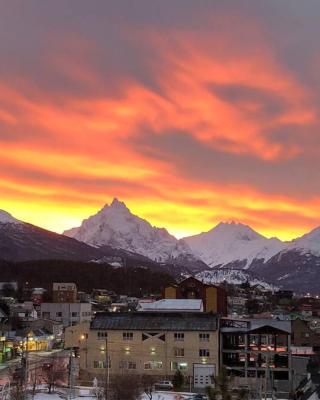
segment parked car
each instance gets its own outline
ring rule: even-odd
[[[208,400],[208,397],[205,395],[199,394],[195,394],[193,395],[186,400]]]
[[[154,386],[155,386],[155,389],[163,389],[170,390],[174,388],[172,387],[174,387],[172,382],[170,381],[159,381],[161,382],[157,382]]]

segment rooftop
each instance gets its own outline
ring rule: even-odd
[[[130,312],[128,313],[101,313],[97,314],[91,324],[91,329],[100,330],[145,330],[176,331],[213,331],[217,330],[217,317],[214,313],[184,312]]]
[[[202,300],[194,299],[163,299],[158,301],[152,302],[139,302],[139,311],[194,311],[196,312],[203,311],[203,307]]]

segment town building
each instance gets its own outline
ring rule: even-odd
[[[59,283],[55,282],[53,283],[52,292],[52,302],[55,303],[75,303],[77,300],[77,288],[75,283]]]
[[[85,324],[79,326],[67,328],[65,334],[67,347],[79,347],[80,363],[80,370],[85,371],[93,377],[99,374],[105,374],[106,365],[109,365],[110,376],[120,374],[151,375],[158,379],[172,378],[178,368],[189,379],[195,388],[203,388],[212,384],[212,377],[218,373],[219,365],[219,349],[218,318],[214,313],[186,312],[130,312],[128,313],[100,313],[96,315],[90,326]]]
[[[164,299],[152,302],[139,301],[137,308],[137,311],[146,312],[144,311],[159,312],[177,312],[181,311],[186,312],[202,312],[204,311],[203,307],[203,303],[201,299]]]
[[[203,303],[204,311],[207,312],[213,312],[225,316],[227,315],[227,297],[225,289],[221,288],[217,286],[209,285],[205,284],[193,277],[189,277],[178,284],[169,286],[165,288],[164,293],[164,299],[201,299]]]
[[[44,301],[44,297],[46,290],[47,289],[41,288],[33,288],[31,292],[31,300],[34,305],[39,305]]]
[[[234,376],[238,377],[238,381],[247,384],[257,385],[257,379],[260,380],[270,388],[280,388],[289,392],[292,379],[291,340],[291,321],[279,321],[271,319],[241,319],[223,318],[220,322],[220,350],[221,364]]]
[[[291,340],[293,345],[297,347],[311,347],[312,350],[317,352],[320,351],[320,334],[312,330],[309,326],[309,322],[298,318],[290,322],[292,326],[292,331]],[[303,349],[300,349],[300,353],[303,353]]]
[[[49,319],[60,322],[66,327],[71,325],[75,325],[85,321],[91,321],[92,315],[92,307],[90,303],[42,303],[40,306],[40,317],[45,319]]]

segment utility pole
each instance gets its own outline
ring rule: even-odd
[[[73,370],[73,348],[71,348],[69,358],[69,399],[72,399],[73,395],[73,384],[74,386],[73,377],[74,379]]]
[[[28,352],[29,338],[29,334],[31,333],[27,333],[26,338],[25,344],[25,348],[23,352],[22,361],[22,379],[25,386],[25,396],[26,400],[28,397]]]
[[[110,374],[110,370],[108,348],[108,339],[106,336],[105,343],[105,356],[106,372],[106,376],[105,393],[105,400],[108,400],[109,394],[109,388]]]

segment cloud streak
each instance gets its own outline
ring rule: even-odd
[[[5,56],[0,69],[0,206],[27,221],[58,231],[74,226],[115,196],[123,198],[134,212],[180,236],[207,230],[221,220],[239,220],[270,236],[277,235],[288,240],[319,224],[320,194],[316,171],[320,167],[318,101],[317,58],[303,49],[304,59],[294,59],[287,37],[294,34],[293,23],[299,4],[287,10],[290,15],[280,27],[275,23],[284,10],[275,2],[258,10],[249,0],[238,10],[228,1],[219,6],[205,1],[201,3],[174,1],[169,9],[165,2],[157,6],[142,1],[136,4],[122,1],[116,5],[98,1],[95,7],[83,1],[77,1],[74,15],[70,4],[44,2],[40,8],[32,0],[27,11],[19,0],[4,6],[2,27],[0,31],[0,49]],[[318,28],[311,13],[304,16],[305,27],[299,39],[311,38]],[[19,40],[8,28],[8,23],[19,35]],[[42,22],[37,25],[33,24],[36,17]]]

